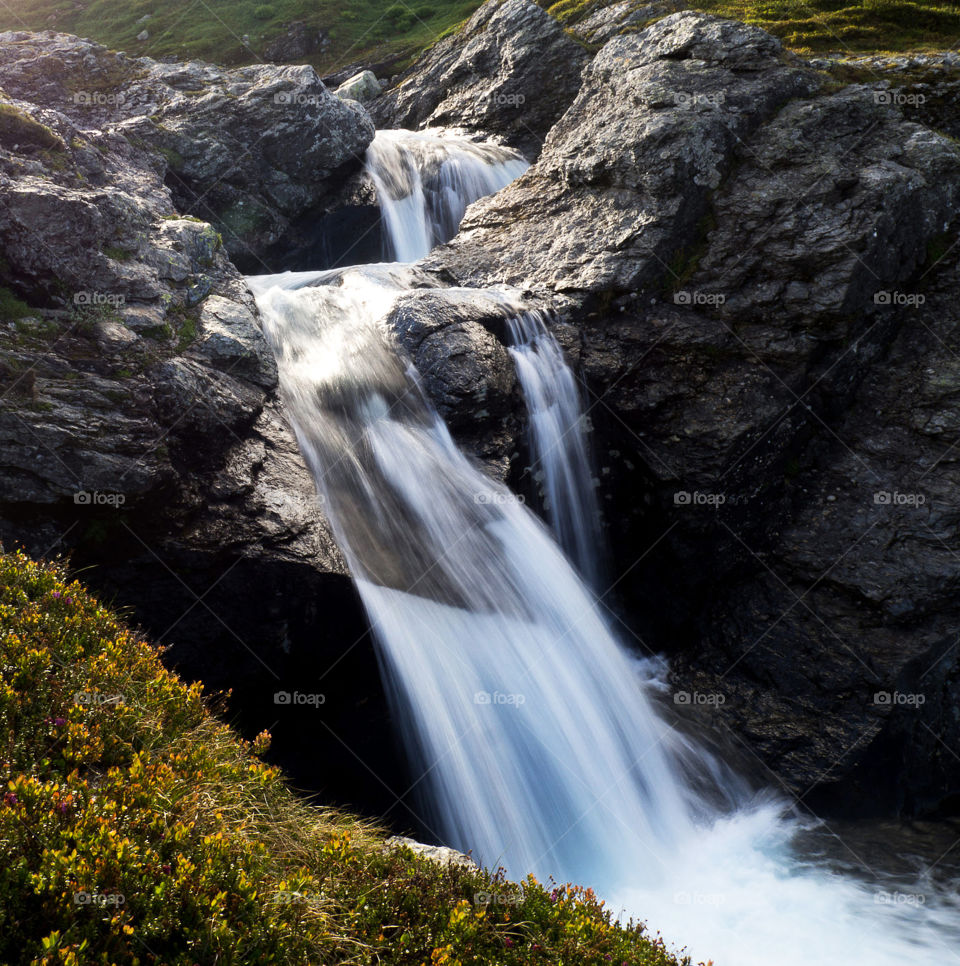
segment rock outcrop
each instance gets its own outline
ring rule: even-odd
[[[39,555],[68,554],[100,593],[121,601],[169,649],[169,661],[213,690],[235,689],[233,709],[250,735],[277,722],[274,692],[300,689],[336,664],[323,685],[340,696],[325,719],[335,728],[382,735],[385,710],[370,646],[343,653],[351,641],[367,641],[365,621],[279,401],[276,370],[253,299],[213,226],[179,210],[164,179],[167,166],[151,144],[123,133],[153,121],[118,117],[104,87],[94,88],[88,69],[104,84],[104,59],[125,71],[122,61],[76,38],[8,36],[0,44],[4,91],[0,111],[0,540]],[[305,767],[296,709],[278,725],[276,753],[304,785],[316,782],[316,771]],[[332,738],[330,775],[348,796],[356,761]],[[139,111],[165,109],[147,96],[146,80],[122,88]],[[177,65],[139,65],[138,69],[173,74]],[[237,102],[249,88],[237,79]]]
[[[778,40],[758,29],[689,13],[667,17],[640,34],[618,37],[606,44],[586,70],[579,95],[548,135],[540,161],[510,187],[471,209],[455,242],[428,258],[463,284],[482,285],[495,281],[571,294],[606,291],[635,291],[661,283],[672,255],[696,236],[710,197],[733,166],[735,147],[791,98],[812,93],[819,85],[816,75],[784,55]]]
[[[378,128],[414,128],[449,125],[500,136],[530,160],[538,155],[547,132],[576,95],[580,85],[580,74],[589,59],[586,50],[565,34],[558,23],[531,0],[490,0],[455,34],[440,41],[415,64],[370,109]]]
[[[32,34],[20,32],[0,34],[0,87],[8,96],[43,105],[69,118],[80,129],[111,130],[155,157],[155,166],[172,190],[179,211],[214,223],[230,256],[246,270],[263,271],[262,253],[281,238],[293,218],[312,212],[319,216],[340,204],[339,190],[356,168],[374,133],[372,122],[358,102],[341,100],[327,90],[311,67],[262,65],[227,70],[200,62],[162,63],[146,58],[129,58],[93,43],[57,33]]]

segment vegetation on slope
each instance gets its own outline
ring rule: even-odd
[[[324,72],[362,60],[383,60],[402,54],[414,55],[462,22],[481,4],[476,0],[311,0],[204,0],[94,0],[81,4],[66,0],[16,0],[11,4],[0,4],[0,29],[54,29],[87,37],[129,54],[184,59],[197,58],[230,65],[267,59],[268,44],[284,36],[290,23],[303,23],[308,36],[325,35],[321,49],[303,59]],[[136,38],[145,30],[149,36],[144,41]]]
[[[924,51],[953,49],[960,41],[960,5],[944,0],[862,0],[856,3],[845,0],[694,0],[682,4],[686,7],[739,20],[756,25],[780,38],[788,48],[807,54],[834,52],[856,54],[877,52]],[[549,0],[537,0],[564,24],[571,25],[579,22],[597,10],[610,5],[617,0],[564,0],[551,4]],[[635,0],[634,7],[644,6],[641,0]]]
[[[312,0],[205,0],[91,0],[85,4],[69,0],[18,0],[0,6],[0,29],[56,29],[86,36],[133,55],[204,59],[227,64],[249,63],[265,57],[270,43],[283,36],[291,23],[303,23],[308,35],[324,34],[323,47],[303,58],[324,73],[358,61],[376,62],[398,57],[401,64],[454,29],[480,5],[480,0]],[[943,0],[692,0],[686,6],[755,23],[781,38],[787,46],[804,53],[943,50],[953,48],[960,40],[960,5]],[[571,24],[618,0],[538,0],[562,21]],[[148,39],[136,39],[145,30]]]
[[[418,966],[564,966],[678,966],[660,943],[649,940],[640,927],[615,926],[592,893],[570,886],[544,888],[531,879],[521,885],[481,871],[436,865],[404,849],[387,848],[380,830],[342,813],[309,805],[292,794],[277,771],[260,760],[270,736],[246,744],[208,712],[199,685],[186,685],[163,667],[156,651],[54,564],[36,564],[21,553],[0,555],[0,962],[7,964],[140,964],[150,966],[373,963]]]

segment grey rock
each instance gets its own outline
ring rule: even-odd
[[[606,44],[585,71],[582,89],[573,104],[551,130],[539,161],[509,188],[470,208],[456,240],[427,259],[426,264],[440,266],[461,284],[484,285],[499,282],[569,294],[601,290],[636,291],[661,282],[673,253],[693,238],[709,206],[709,199],[733,164],[736,145],[791,98],[810,93],[820,84],[814,74],[786,58],[777,40],[757,28],[686,12],[670,15],[639,34],[618,37]]]
[[[427,845],[405,836],[393,836],[385,840],[386,847],[397,849],[406,849],[423,858],[442,866],[455,866],[471,870],[479,869],[477,865],[470,856],[448,847]]]
[[[589,58],[585,50],[565,34],[559,24],[531,0],[488,0],[457,33],[440,41],[403,74],[398,83],[369,107],[378,127],[411,128],[445,125],[499,135],[529,158],[538,156],[546,133],[575,96],[580,84],[580,74]]]
[[[374,133],[372,122],[360,104],[339,99],[326,89],[312,67],[263,65],[227,70],[200,62],[161,63],[148,58],[123,58],[99,45],[63,34],[0,33],[0,86],[7,94],[58,110],[80,128],[97,128],[120,135],[136,148],[153,153],[158,170],[173,187],[178,210],[213,222],[231,256],[253,270],[265,250],[281,237],[295,217],[337,205],[336,195],[344,179],[359,167],[362,156]]]
[[[65,114],[14,99],[23,132],[49,141],[42,154],[22,136],[0,140],[0,245],[4,252],[0,282],[35,309],[31,316],[0,327],[0,538],[43,554],[57,547],[90,556],[103,532],[128,537],[134,532],[157,555],[191,556],[198,571],[229,551],[267,566],[297,566],[316,576],[345,573],[316,501],[313,483],[281,414],[275,363],[263,335],[255,303],[211,225],[177,213],[153,153],[114,133],[80,126]],[[96,491],[122,496],[122,510],[76,501],[77,495]],[[142,598],[145,590],[127,586],[131,603]],[[57,35],[55,42],[76,54],[75,45]],[[35,36],[27,35],[22,46],[33,50]],[[8,65],[8,40],[0,57]]]
[[[365,70],[355,75],[336,88],[335,94],[339,97],[364,102],[372,101],[382,93],[382,86],[371,70]]]

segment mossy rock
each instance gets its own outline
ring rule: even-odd
[[[37,121],[20,109],[9,103],[0,103],[0,145],[10,150],[16,149],[34,151],[45,150],[64,151],[66,147],[61,138],[49,127]]]

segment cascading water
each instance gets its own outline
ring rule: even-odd
[[[586,429],[575,379],[556,340],[547,328],[540,312],[530,311],[515,316],[510,323],[513,344],[511,350],[529,414],[532,455],[545,493],[545,509],[560,544],[591,586],[598,587],[601,570],[599,555],[601,545],[599,515],[595,500]]]
[[[422,258],[436,245],[453,237],[469,204],[504,187],[527,169],[528,163],[516,152],[498,145],[478,142],[450,134],[385,130],[377,132],[367,151],[365,168],[375,184],[393,260],[407,263]]]
[[[717,966],[819,966],[941,964],[960,937],[958,898],[924,889],[924,903],[877,903],[875,886],[797,857],[793,844],[804,823],[773,796],[757,796],[719,761],[661,720],[651,693],[548,530],[504,487],[483,475],[461,454],[421,389],[417,373],[398,351],[386,316],[405,283],[402,271],[380,266],[251,280],[278,363],[287,410],[375,629],[383,672],[410,755],[422,765],[431,826],[439,838],[513,874],[582,882]],[[540,462],[559,492],[550,507],[572,519],[590,500],[582,472],[566,465],[581,454],[566,447],[565,427],[580,427],[580,414],[563,409],[557,386],[567,385],[561,359],[531,320],[516,322],[514,354],[526,393]],[[390,194],[385,210],[407,199]]]

